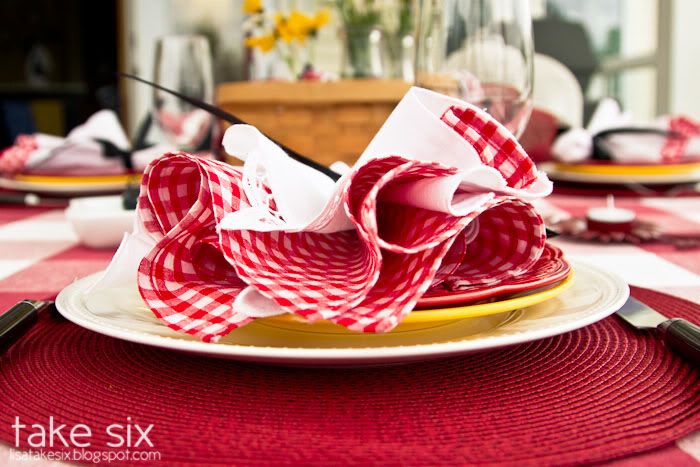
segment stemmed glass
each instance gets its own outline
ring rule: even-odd
[[[161,38],[157,40],[154,77],[156,83],[207,103],[213,103],[214,91],[212,60],[208,41],[204,36],[184,35],[174,35]],[[153,95],[154,103],[153,115],[156,122],[168,140],[181,150],[192,151],[199,150],[209,135],[213,122],[213,117],[205,111],[197,108],[178,98],[156,88]]]
[[[416,81],[417,85],[435,90],[464,100],[482,107],[518,137],[522,133],[530,116],[533,76],[533,52],[532,22],[528,0],[419,0],[420,14],[417,29]]]

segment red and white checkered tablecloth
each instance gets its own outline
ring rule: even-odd
[[[76,279],[100,270],[106,266],[113,252],[88,249],[80,246],[65,219],[62,211],[33,208],[1,207],[0,212],[0,310],[4,310],[23,298],[52,298],[64,287]],[[668,293],[700,304],[700,249],[678,250],[669,245],[655,244],[638,246],[628,245],[602,245],[578,243],[556,238],[555,243],[561,247],[569,257],[596,264],[617,273],[632,284]],[[640,217],[659,223],[673,233],[700,233],[700,198],[675,198],[617,199],[617,206],[634,209]],[[615,465],[700,465],[700,431],[678,441],[675,445],[616,462]],[[582,215],[592,206],[604,206],[604,198],[581,197],[556,195],[535,203],[542,214],[563,213]],[[0,464],[8,466],[10,447],[0,445]],[[15,465],[51,465],[31,462],[20,462]]]

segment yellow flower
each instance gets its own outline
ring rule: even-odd
[[[268,52],[274,48],[276,40],[274,34],[267,34],[260,36],[247,38],[245,42],[245,46],[252,48],[257,48],[264,53]]]
[[[327,9],[323,9],[318,11],[312,20],[311,29],[315,32],[317,31],[328,23],[330,19],[330,11]]]
[[[290,43],[295,40],[303,44],[310,34],[314,34],[329,21],[330,13],[328,10],[320,10],[313,18],[297,10],[293,10],[287,17],[281,13],[277,13],[274,18],[275,28],[275,32],[280,39],[287,43]]]
[[[262,0],[244,0],[243,7],[243,12],[247,14],[253,14],[261,12],[263,9]]]
[[[303,43],[308,35],[312,30],[312,18],[297,10],[293,10],[288,17],[278,14],[275,19],[277,31],[279,35],[285,42],[289,43],[295,40]]]
[[[293,10],[289,16],[288,21],[289,27],[297,34],[304,34],[310,29],[312,22],[311,18],[305,14],[297,10]]]
[[[278,37],[284,41],[284,42],[289,43],[294,39],[293,33],[288,26],[287,21],[283,14],[277,13],[274,18],[275,26],[275,31]]]

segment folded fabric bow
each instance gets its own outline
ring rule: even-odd
[[[552,147],[552,153],[555,159],[567,163],[577,163],[592,159],[602,159],[620,163],[635,164],[671,164],[700,159],[700,122],[684,116],[666,116],[647,126],[641,126],[632,122],[632,117],[627,113],[622,112],[617,102],[608,98],[601,101],[586,128],[574,128],[560,135],[555,141]]]
[[[130,151],[130,144],[115,113],[109,110],[103,110],[94,114],[83,124],[73,129],[65,138],[39,133],[31,135],[18,135],[14,145],[0,152],[0,175],[10,175],[21,173],[39,175],[108,175],[125,173],[130,169],[141,171],[154,159],[165,152],[172,150],[171,146],[159,145],[134,151]]]
[[[238,124],[228,129],[224,139],[226,151],[246,161],[242,169],[182,153],[169,153],[151,164],[143,176],[137,233],[123,244],[113,262],[132,261],[123,254],[137,238],[146,246],[136,275],[141,296],[157,317],[168,326],[211,342],[254,319],[291,312],[310,321],[326,319],[358,332],[385,332],[394,328],[435,281],[444,280],[456,271],[472,285],[494,283],[527,270],[539,259],[546,238],[542,219],[525,199],[543,196],[551,192],[551,183],[538,171],[510,133],[482,111],[464,103],[415,87],[405,96],[355,166],[336,183],[292,159],[253,127]]]

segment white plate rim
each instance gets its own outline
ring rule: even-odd
[[[575,271],[587,270],[601,277],[616,292],[600,309],[581,318],[536,330],[530,330],[502,336],[494,336],[471,340],[462,340],[399,346],[330,348],[270,347],[229,344],[215,344],[156,335],[95,322],[74,311],[75,301],[81,298],[83,292],[101,276],[102,271],[76,281],[62,290],[56,298],[57,309],[68,320],[79,326],[107,336],[131,342],[172,350],[240,360],[265,361],[290,364],[347,362],[354,363],[385,361],[398,362],[407,360],[414,361],[482,351],[529,342],[565,333],[587,326],[612,314],[624,304],[629,295],[629,285],[618,276],[595,266],[572,260]]]
[[[688,173],[670,174],[646,175],[600,174],[573,172],[558,169],[555,163],[549,162],[539,163],[539,169],[545,172],[548,176],[554,180],[583,183],[605,184],[603,183],[613,184],[636,183],[653,185],[654,184],[689,183],[700,182],[700,169]]]

